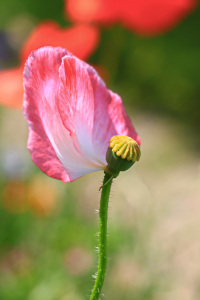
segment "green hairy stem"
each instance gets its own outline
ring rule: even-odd
[[[98,268],[95,282],[90,299],[91,300],[98,300],[101,293],[101,291],[104,281],[106,272],[107,260],[107,226],[108,208],[109,198],[110,192],[113,176],[110,175],[106,173],[105,174],[103,182],[101,198],[100,202],[99,219],[99,257]]]

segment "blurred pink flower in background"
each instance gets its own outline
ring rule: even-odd
[[[149,36],[160,34],[170,29],[177,24],[197,6],[197,0],[115,0],[65,0],[67,16],[73,21],[86,22],[91,22],[108,25],[118,22],[122,23],[126,27],[138,34]]]
[[[106,151],[109,144],[109,139],[115,135],[126,135],[131,137],[140,144],[140,139],[133,127],[124,109],[121,99],[118,95],[107,89],[104,83],[93,68],[86,63],[78,59],[64,49],[60,48],[45,47],[31,53],[26,63],[24,74],[24,87],[25,91],[24,100],[24,113],[29,125],[28,149],[29,149],[34,163],[47,175],[65,182],[70,182],[88,173],[104,169],[106,165]]]
[[[99,40],[99,32],[94,26],[86,25],[75,25],[69,28],[60,28],[58,24],[48,21],[50,22],[45,22],[36,27],[30,35],[27,40],[24,44],[20,52],[20,66],[11,69],[0,71],[0,104],[8,106],[17,107],[21,107],[23,100],[23,74],[24,64],[29,55],[32,51],[37,49],[43,46],[59,46],[67,48],[74,54],[81,59],[87,59],[97,47]]]

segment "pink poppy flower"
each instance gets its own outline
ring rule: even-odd
[[[198,5],[197,0],[117,0],[65,0],[66,13],[72,21],[91,22],[108,25],[118,22],[137,33],[143,35],[151,36],[162,33],[170,29],[177,24]]]
[[[24,44],[20,52],[20,66],[11,69],[0,71],[0,103],[7,106],[16,107],[21,107],[23,99],[23,71],[25,62],[31,52],[43,46],[60,46],[66,48],[66,47],[73,53],[82,59],[86,59],[90,56],[97,46],[99,41],[99,31],[95,27],[87,25],[76,25],[72,27],[68,28],[60,28],[56,23],[48,21],[43,23],[36,27],[30,35],[27,40]]]
[[[45,47],[33,52],[29,57],[26,63],[24,73],[24,113],[29,125],[29,129],[28,148],[31,154],[33,162],[45,173],[49,176],[67,182],[72,181],[88,173],[104,169],[106,165],[106,151],[108,147],[110,138],[115,135],[125,135],[131,137],[140,144],[140,139],[133,127],[125,111],[121,98],[116,94],[109,90],[93,68],[86,63],[80,60],[64,49],[60,48]]]

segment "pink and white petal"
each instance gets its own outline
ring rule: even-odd
[[[100,159],[105,163],[105,159],[106,153],[109,143],[110,138],[115,135],[125,135],[129,136],[133,138],[138,142],[140,142],[140,138],[135,131],[126,113],[121,99],[118,95],[107,89],[105,84],[98,75],[96,71],[91,67],[87,65],[89,73],[93,88],[95,102],[94,105],[94,113],[93,136],[93,143],[94,149]]]
[[[85,174],[94,171],[94,170],[75,148],[68,130],[63,125],[57,106],[59,90],[59,69],[63,56],[68,55],[67,51],[61,48],[44,47],[32,53],[29,57],[26,64],[24,74],[24,87],[25,91],[24,110],[25,115],[29,124],[29,130],[28,149],[30,150],[32,158],[36,165],[44,172],[48,175],[55,178],[60,179],[65,182],[72,181]]]
[[[112,100],[108,89],[103,81],[99,76],[95,69],[88,65],[87,64],[88,71],[93,88],[94,98],[94,119],[92,136],[93,142],[94,151],[98,156],[100,160],[106,163],[106,153],[109,143],[109,139],[113,136],[117,134],[113,123],[110,117],[109,112],[109,107]]]
[[[64,181],[62,182],[67,182],[71,181],[70,177],[69,176],[66,172],[58,158],[48,138],[45,133],[41,131],[40,125],[37,125],[32,128],[33,127],[29,127],[28,148],[31,154],[32,159],[35,164],[45,173],[49,176]]]
[[[92,135],[94,115],[94,98],[93,89],[87,69],[87,64],[74,57],[65,56],[62,60],[62,64],[60,68],[60,88],[59,101],[58,105],[60,113],[64,126],[69,130],[75,146],[78,151],[92,164],[97,168],[103,168],[104,164],[98,158],[94,150],[92,140]]]
[[[116,131],[118,135],[123,135],[128,136],[132,138],[140,145],[141,140],[139,136],[135,130],[126,112],[122,102],[121,98],[118,94],[114,93],[110,90],[110,93],[112,100],[109,106],[109,114],[111,118],[114,125]]]

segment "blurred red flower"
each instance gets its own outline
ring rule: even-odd
[[[0,72],[0,104],[8,106],[17,107],[21,107],[23,100],[23,74],[24,64],[29,55],[32,51],[37,49],[43,46],[58,46],[67,48],[71,52],[81,59],[86,59],[90,56],[97,46],[99,41],[99,31],[95,27],[88,25],[76,25],[72,27],[68,28],[60,28],[56,23],[52,22],[44,22],[35,28],[24,44],[20,52],[20,66],[12,69],[4,70]]]
[[[197,6],[197,0],[115,0],[66,0],[66,12],[72,21],[91,22],[95,22],[101,24],[112,24],[115,22],[120,22],[128,28],[141,35],[145,35],[149,36],[159,34],[168,30],[174,26],[179,22],[190,12]]]

